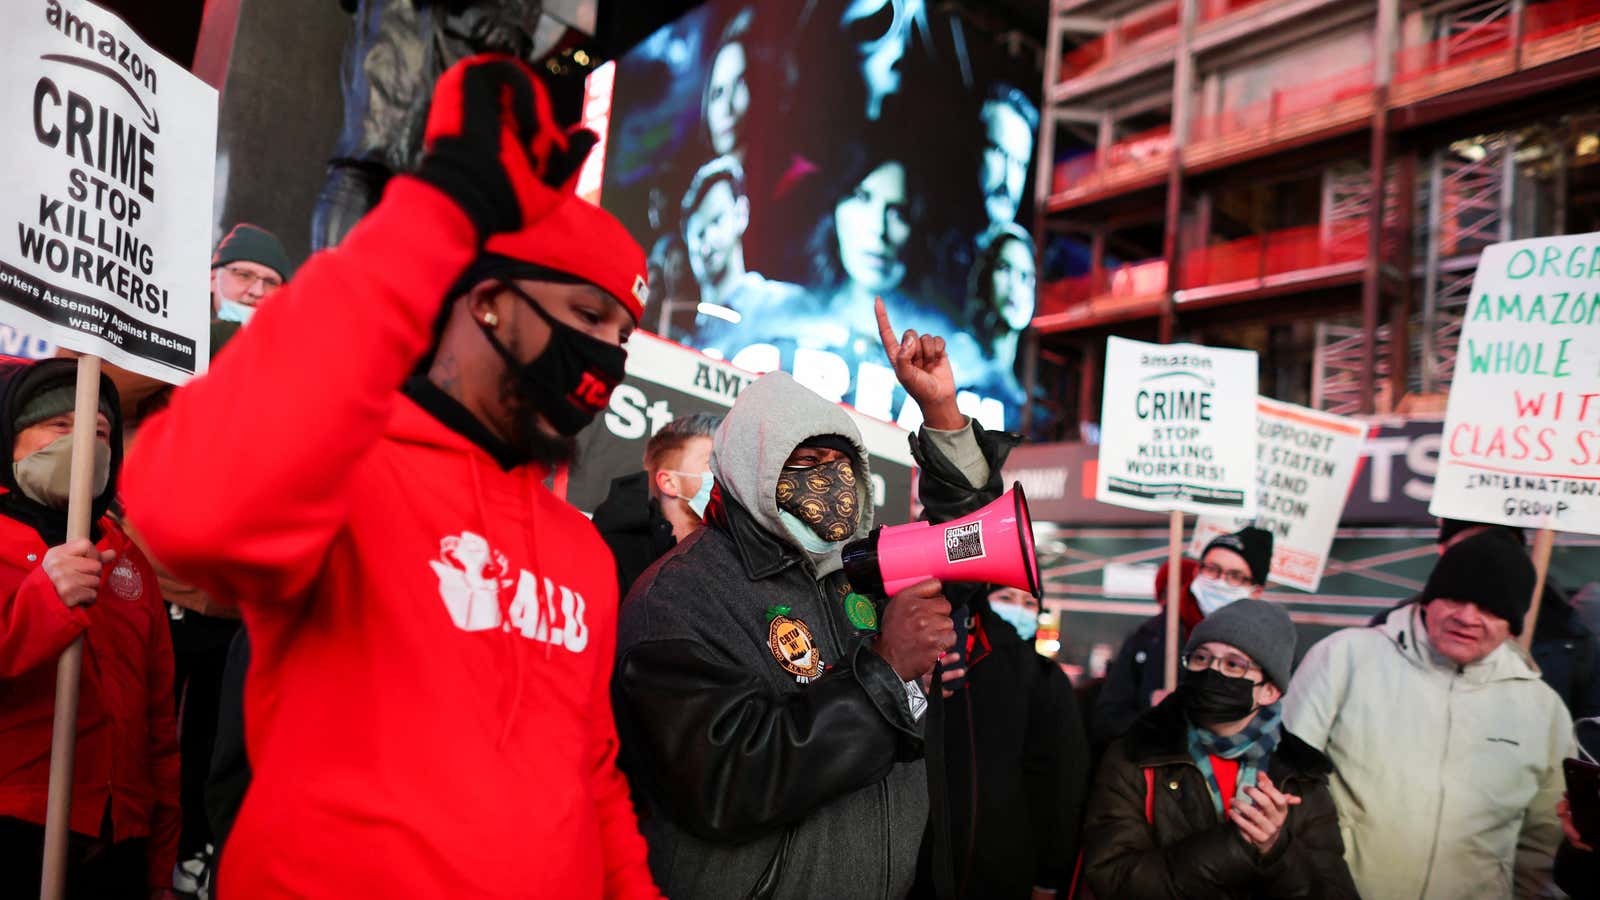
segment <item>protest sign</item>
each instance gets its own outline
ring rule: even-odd
[[[676,417],[702,412],[723,415],[735,401],[740,391],[759,376],[649,333],[637,332],[629,339],[628,375],[612,394],[608,410],[578,436],[580,464],[571,472],[566,493],[569,502],[590,513],[605,499],[614,478],[642,470],[643,451],[648,438]],[[898,525],[909,520],[913,463],[905,430],[845,407],[861,432],[870,457],[876,523]]]
[[[116,16],[84,0],[18,0],[8,5],[6,28],[0,39],[0,120],[9,125],[0,134],[6,166],[0,168],[0,212],[10,237],[0,243],[0,321],[72,350],[98,355],[128,370],[176,383],[205,368],[209,354],[207,277],[211,236],[217,93],[182,67],[160,55]]]
[[[1463,320],[1430,511],[1435,516],[1533,528],[1600,534],[1600,233],[1523,240],[1489,246],[1482,252]]]
[[[1251,517],[1257,508],[1255,483],[1257,355],[1250,351],[1211,348],[1189,344],[1158,345],[1111,337],[1107,341],[1096,500],[1139,509]]]
[[[1262,397],[1257,400],[1257,514],[1252,518],[1202,516],[1196,524],[1189,548],[1197,559],[1213,538],[1253,524],[1272,533],[1274,540],[1269,579],[1310,593],[1317,590],[1351,487],[1368,427],[1362,422]]]

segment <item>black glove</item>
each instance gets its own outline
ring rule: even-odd
[[[481,241],[494,234],[517,231],[538,221],[571,193],[573,180],[597,138],[587,130],[564,131],[555,123],[545,86],[526,64],[508,55],[484,54],[463,59],[439,77],[431,102],[424,139],[424,155],[416,175],[450,196],[475,225]]]

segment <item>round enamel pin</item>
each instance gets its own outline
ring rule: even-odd
[[[127,557],[123,557],[115,565],[107,577],[107,585],[114,594],[124,600],[132,601],[141,598],[143,589],[142,578],[137,568]]]
[[[876,630],[878,626],[876,607],[870,599],[858,593],[850,592],[845,597],[843,601],[847,616],[852,625],[859,630]]]
[[[771,619],[769,626],[769,647],[774,657],[785,670],[795,675],[803,682],[816,677],[822,670],[822,661],[809,628],[802,620],[790,618],[786,615],[777,615]]]

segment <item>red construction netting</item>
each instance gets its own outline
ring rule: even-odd
[[[1394,80],[1399,84],[1440,71],[1507,52],[1512,47],[1509,19],[1502,19],[1485,25],[1474,31],[1400,49],[1396,54]]]
[[[1179,2],[1173,1],[1125,19],[1102,35],[1064,54],[1059,75],[1061,80],[1066,80],[1083,74],[1134,45],[1176,35],[1179,11]]]
[[[1364,259],[1366,250],[1365,230],[1350,230],[1337,237],[1325,235],[1321,225],[1310,225],[1286,229],[1210,246],[1185,253],[1180,263],[1179,286],[1188,289],[1255,279]]]
[[[1109,168],[1161,158],[1170,155],[1172,148],[1171,126],[1167,124],[1132,135],[1110,146],[1103,154],[1096,151],[1088,152],[1072,157],[1057,164],[1053,172],[1052,193],[1063,192]]]
[[[1274,90],[1267,99],[1213,116],[1197,118],[1192,125],[1192,140],[1200,141],[1218,137],[1232,132],[1271,124],[1277,121],[1372,92],[1374,88],[1374,73],[1372,64],[1368,63],[1325,78]]]
[[[1039,292],[1037,316],[1057,314],[1090,301],[1104,302],[1160,296],[1166,289],[1166,262],[1162,259],[1157,258],[1127,264],[1103,271],[1097,276],[1093,274],[1043,283]]]
[[[1550,2],[1532,4],[1525,8],[1523,29],[1524,43],[1548,37],[1561,32],[1600,22],[1600,3],[1595,0],[1554,0]]]
[[[1199,11],[1199,19],[1202,23],[1209,22],[1227,15],[1238,10],[1261,4],[1266,0],[1202,0]]]

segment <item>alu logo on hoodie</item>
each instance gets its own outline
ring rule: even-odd
[[[502,630],[508,632],[517,629],[523,637],[562,647],[577,654],[587,647],[589,632],[585,620],[586,604],[582,594],[547,578],[543,579],[523,568],[514,578],[506,555],[491,547],[485,538],[469,531],[441,539],[439,558],[428,563],[438,577],[440,594],[453,623],[464,631]],[[515,584],[515,593],[508,610],[502,615],[501,595]]]
[[[122,557],[115,565],[107,576],[107,585],[115,595],[124,600],[132,601],[141,598],[143,591],[142,578],[136,566],[126,557]]]

